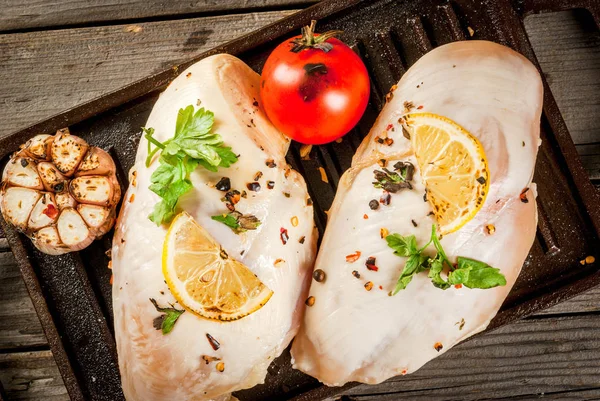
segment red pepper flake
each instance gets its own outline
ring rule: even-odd
[[[286,245],[288,240],[289,240],[288,230],[282,227],[280,229],[280,237],[283,244],[284,245]]]
[[[384,206],[388,206],[389,205],[391,200],[391,196],[389,192],[385,191],[384,191],[380,198],[380,203],[384,205]]]
[[[135,193],[132,193],[129,199],[129,203],[133,203],[135,198]]]
[[[529,190],[529,188],[524,188],[526,189],[523,189],[519,197],[520,197],[521,202],[526,203],[530,202],[529,201],[527,197],[527,193]]]
[[[459,283],[460,284],[456,284],[455,287],[454,285],[455,289],[461,289],[463,285]]]
[[[54,219],[58,216],[58,209],[52,204],[48,204],[42,213],[49,217],[49,218]]]
[[[114,279],[114,275],[111,274],[111,276],[109,282],[112,286],[113,285]]]
[[[364,218],[365,220],[369,218],[367,214],[364,214],[363,216],[363,220]]]
[[[192,73],[190,72],[186,74],[187,79],[188,78],[192,76]]]
[[[220,344],[213,336],[208,333],[206,333],[206,336],[211,346],[215,351],[219,349],[220,348]]]
[[[365,264],[368,270],[373,271],[378,271],[378,267],[376,265],[376,258],[372,256],[370,256],[367,260]]]
[[[388,124],[386,128],[386,131],[388,131],[392,129],[393,128],[393,124]]]
[[[360,258],[361,254],[361,252],[360,251],[356,251],[354,254],[350,254],[346,256],[346,262],[350,263],[354,263],[355,262]]]
[[[423,105],[420,105],[416,108],[419,110],[423,109]]]
[[[401,373],[402,375],[406,375],[408,372],[409,371],[405,368],[403,369],[402,369]]]
[[[382,290],[383,290],[383,288],[380,284],[379,289]]]
[[[434,345],[434,349],[439,352],[443,349],[443,347],[442,343],[438,342],[437,341]]]

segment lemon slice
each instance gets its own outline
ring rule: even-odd
[[[163,274],[173,295],[182,306],[201,317],[222,321],[230,321],[242,318],[256,311],[265,305],[273,294],[247,266],[229,256],[221,246],[189,214],[182,212],[173,220],[167,233],[163,250]]]
[[[483,205],[489,189],[489,172],[486,156],[482,145],[474,136],[450,119],[431,113],[412,113],[405,117],[406,125],[410,135],[413,148],[427,192],[427,199],[430,203],[442,234],[450,233],[457,230],[473,218]]]

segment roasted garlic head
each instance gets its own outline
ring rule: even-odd
[[[14,153],[4,169],[0,186],[0,209],[5,220],[30,237],[35,246],[44,253],[54,255],[81,250],[110,230],[115,222],[115,208],[121,197],[121,190],[116,177],[116,170],[114,162],[109,154],[100,148],[88,145],[86,141],[72,134],[71,136],[67,128],[59,130],[55,135],[37,135],[22,145],[20,150]]]

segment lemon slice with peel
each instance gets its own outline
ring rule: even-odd
[[[247,266],[229,256],[223,248],[189,214],[182,212],[172,222],[166,236],[163,249],[163,274],[173,295],[184,308],[204,318],[222,321],[230,321],[242,318],[256,311],[265,305],[273,294]]]
[[[486,156],[482,145],[474,136],[453,121],[445,117],[430,113],[410,113],[404,117],[407,130],[410,134],[412,145],[427,192],[427,199],[431,205],[442,235],[456,231],[474,217],[484,204],[489,188],[489,172]]]

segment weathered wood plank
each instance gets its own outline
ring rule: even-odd
[[[600,103],[600,34],[590,14],[583,9],[563,12],[531,15],[526,18],[524,24],[529,35],[532,46],[569,130],[576,144],[586,144],[600,142],[600,119],[598,115]]]
[[[562,318],[532,319],[517,322],[459,345],[426,365],[414,374],[392,379],[377,386],[360,386],[350,390],[346,394],[361,401],[374,400],[439,400],[458,399],[462,400],[499,399],[514,397],[532,398],[542,393],[551,394],[564,393],[564,397],[553,397],[566,400],[569,391],[580,392],[588,397],[600,397],[600,338],[598,334],[600,327],[600,318],[596,315]]]
[[[211,48],[257,29],[292,13],[292,11],[276,11],[263,13],[254,13],[137,24],[0,35],[0,115],[0,137],[110,91],[114,90],[181,61],[189,59]]]
[[[29,352],[6,354],[0,354],[0,380],[3,384],[4,388],[9,400],[62,401],[68,401],[69,398],[60,375],[50,351],[37,351],[35,352]]]
[[[47,345],[47,341],[37,315],[30,299],[13,255],[11,252],[0,253],[0,350],[7,350],[42,346]]]
[[[233,11],[237,13],[243,11],[289,7],[307,6],[319,0],[198,0],[189,2],[181,1],[141,0],[70,0],[66,1],[52,0],[7,0],[3,3],[0,15],[0,31],[96,23],[153,18],[177,18],[195,16],[204,13],[224,13]]]

